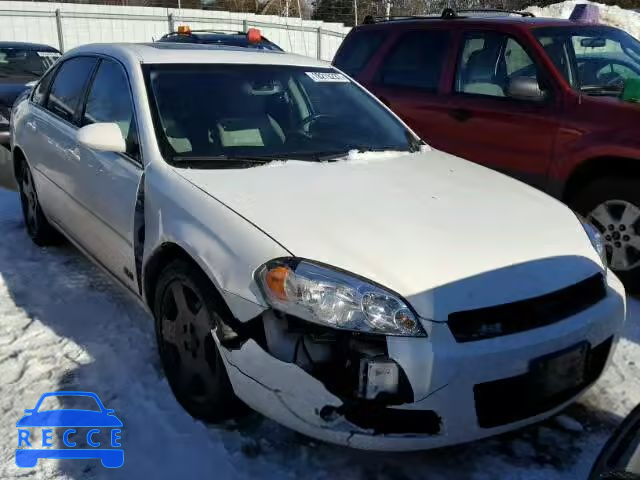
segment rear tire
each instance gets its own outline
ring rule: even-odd
[[[606,246],[610,267],[622,281],[629,292],[634,293],[640,292],[640,179],[611,177],[597,180],[585,186],[569,199],[569,205],[599,229],[605,238]]]
[[[26,161],[22,161],[20,168],[20,172],[18,182],[21,204],[25,226],[30,237],[35,244],[39,246],[44,246],[59,243],[61,237],[58,231],[49,223],[44,214],[40,205],[35,185],[31,171]]]
[[[160,274],[155,291],[154,312],[157,341],[160,356],[167,379],[176,398],[186,411],[194,417],[207,422],[218,422],[236,416],[243,411],[243,404],[235,395],[211,330],[219,323],[225,311],[213,289],[215,288],[206,276],[197,266],[185,260],[179,259],[170,263]]]

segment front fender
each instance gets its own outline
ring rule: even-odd
[[[203,192],[180,175],[178,171],[167,165],[150,164],[146,172],[145,195],[145,235],[143,265],[146,266],[156,253],[165,246],[173,244],[181,248],[198,264],[221,294],[235,317],[241,321],[249,321],[267,308],[253,278],[254,270],[269,260],[290,254],[258,229],[207,193]]]

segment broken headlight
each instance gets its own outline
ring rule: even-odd
[[[417,316],[399,296],[361,278],[344,272],[303,260],[289,259],[280,259],[269,262],[258,269],[256,273],[256,279],[268,303],[275,309],[311,322],[335,328],[379,334],[405,336],[427,336]]]

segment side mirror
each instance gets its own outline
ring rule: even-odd
[[[126,152],[126,143],[119,126],[115,123],[94,123],[80,128],[77,133],[77,141],[82,145],[93,150],[109,152],[122,153]]]
[[[535,78],[527,77],[515,77],[510,79],[507,89],[507,96],[518,100],[541,101],[546,98],[546,93],[542,91],[538,82]]]
[[[621,99],[629,102],[640,103],[640,77],[632,77],[625,80],[623,90],[621,95]]]
[[[629,414],[607,442],[598,457],[589,476],[589,480],[619,479],[634,480],[640,480],[640,404]]]

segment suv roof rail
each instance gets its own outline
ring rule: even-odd
[[[530,12],[524,11],[497,9],[484,9],[480,8],[474,9],[462,9],[456,10],[452,8],[445,8],[440,15],[424,15],[402,16],[379,17],[368,15],[363,19],[363,24],[374,24],[379,22],[383,22],[405,20],[429,20],[446,19],[467,18],[463,15],[459,13],[498,13],[510,15],[519,15],[523,17],[534,17],[534,14]]]
[[[460,9],[456,10],[450,9],[445,9],[442,14],[443,17],[448,10],[452,10],[455,15],[462,13],[501,13],[511,15],[519,15],[523,17],[536,17],[533,13],[525,11],[511,10],[492,8],[485,9],[483,8],[470,8],[466,9]]]

